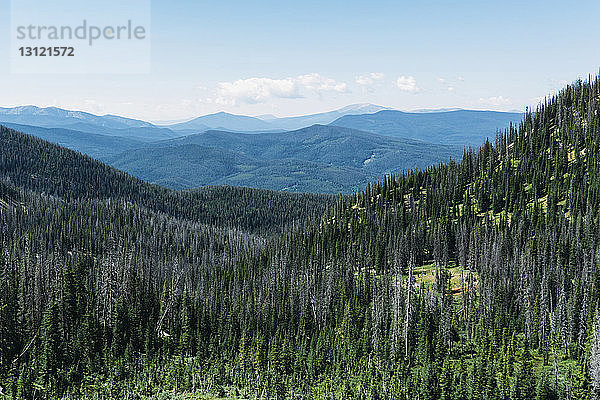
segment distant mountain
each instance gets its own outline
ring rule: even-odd
[[[350,115],[374,113],[388,108],[371,104],[353,104],[340,109],[328,112],[306,115],[280,118],[270,114],[253,117],[232,114],[224,112],[202,116],[186,122],[176,123],[164,126],[177,131],[184,130],[192,130],[198,133],[206,130],[213,129],[242,132],[289,130],[295,130],[318,124],[326,125],[345,115]]]
[[[264,121],[270,121],[278,119],[278,117],[272,114],[262,114],[264,115],[260,115],[256,116],[256,118],[260,119]]]
[[[507,127],[510,122],[518,122],[522,118],[522,113],[511,113],[446,109],[442,110],[420,110],[410,113],[393,110],[373,104],[356,104],[328,112],[301,116],[281,118],[267,115],[262,118],[231,114],[223,112],[202,116],[190,121],[164,126],[157,126],[144,121],[111,115],[100,116],[85,112],[59,109],[54,107],[42,108],[31,106],[8,108],[0,108],[0,123],[15,124],[48,128],[59,128],[109,136],[115,136],[148,143],[167,140],[212,130],[216,130],[249,133],[276,132],[287,130],[296,130],[317,124],[341,126],[383,135],[410,138],[439,144],[479,145],[488,137],[494,137],[496,130]],[[71,147],[79,151],[87,151],[79,148]]]
[[[209,129],[217,129],[237,131],[261,131],[274,129],[278,128],[269,123],[258,118],[231,114],[223,112],[202,116],[189,121],[168,126],[171,129],[176,130],[193,130],[197,132],[205,131]]]
[[[346,193],[358,190],[387,174],[415,168],[423,168],[451,158],[461,158],[464,145],[477,146],[513,121],[520,121],[521,114],[463,110],[446,112],[406,113],[368,104],[358,104],[331,112],[297,117],[275,119],[268,122],[252,117],[221,113],[204,116],[169,128],[123,117],[103,116],[54,108],[20,107],[0,110],[0,123],[24,132],[67,147],[113,165],[147,181],[177,189],[187,189],[209,185],[236,185],[297,192]],[[283,129],[316,121],[328,121],[344,113],[330,125],[317,124],[289,131]]]
[[[367,103],[359,103],[355,104],[349,105],[338,110],[335,111],[345,115],[366,114],[375,113],[384,110],[389,110],[393,108]]]
[[[353,104],[340,109],[328,112],[300,116],[279,118],[270,115],[261,117],[266,121],[275,126],[283,129],[292,130],[300,129],[304,127],[311,126],[317,124],[327,125],[339,118],[346,115],[368,114],[389,109],[389,108],[371,104]]]
[[[519,113],[513,113],[486,111],[463,110],[440,112],[417,112],[410,113],[392,110],[384,110],[373,114],[355,115],[346,115],[334,121],[331,125],[351,128],[383,135],[421,140],[433,143],[477,146],[483,143],[486,138],[494,138],[497,130],[507,128],[511,122],[517,124],[522,120],[523,115]]]
[[[208,185],[237,185],[279,190],[332,193],[351,192],[362,188],[370,181],[381,179],[384,175],[414,168],[423,168],[450,158],[460,158],[463,150],[461,146],[438,145],[409,139],[392,138],[341,127],[317,125],[300,130],[280,133],[246,134],[221,131],[211,131],[158,143],[150,147],[126,152],[110,159],[112,165],[150,182],[173,188],[182,189]]]
[[[31,106],[9,108],[0,108],[0,123],[42,127],[47,128],[59,128],[104,135],[115,136],[148,142],[178,137],[182,134],[163,127],[158,127],[150,123],[134,119],[111,115],[98,116],[87,112],[67,110],[54,107],[42,108]]]
[[[124,129],[131,128],[152,127],[153,125],[147,122],[111,115],[98,116],[87,112],[66,110],[54,107],[42,108],[34,106],[21,106],[23,107],[5,108],[0,108],[0,121],[5,122],[46,127],[60,127],[64,128],[70,125],[87,124],[114,129]]]

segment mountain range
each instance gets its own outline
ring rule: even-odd
[[[89,113],[81,111],[66,110],[54,107],[41,108],[34,106],[20,106],[22,107],[6,108],[0,107],[0,121],[25,124],[47,127],[56,127],[81,126],[81,124],[88,124],[94,126],[100,126],[108,128],[121,129],[131,128],[152,127],[152,124],[139,120],[112,115],[99,116]]]
[[[160,127],[144,121],[111,115],[98,116],[87,112],[67,110],[53,107],[41,108],[34,106],[25,106],[12,108],[0,108],[0,122],[4,125],[14,124],[47,128],[59,128],[82,132],[127,138],[148,142],[167,139],[186,134],[186,132],[179,133],[164,127]]]
[[[388,137],[341,127],[315,125],[295,131],[267,133],[257,135],[220,131],[210,131],[157,143],[153,146],[126,152],[108,159],[109,164],[148,181],[179,189],[210,185],[222,185],[245,186],[300,192],[348,193],[364,187],[368,182],[377,180],[385,175],[415,168],[424,168],[440,161],[460,158],[464,149],[460,146],[439,145],[410,139]]]
[[[318,124],[325,125],[329,124],[337,119],[346,115],[354,115],[375,113],[389,108],[371,104],[353,104],[334,111],[321,113],[288,117],[278,117],[271,115],[266,115],[255,117],[231,114],[223,112],[202,116],[189,121],[163,125],[175,130],[194,130],[199,131],[213,129],[243,132],[283,130],[294,130]]]
[[[262,119],[277,127],[288,130],[293,130],[317,124],[323,125],[327,125],[341,117],[348,115],[355,115],[370,114],[389,109],[391,108],[370,104],[353,104],[333,111],[308,115],[295,116],[279,118],[275,117],[263,117]]]
[[[377,180],[387,174],[426,167],[451,158],[460,160],[465,146],[479,146],[488,138],[493,138],[496,132],[521,119],[521,114],[463,110],[406,113],[371,104],[359,104],[324,113],[284,118],[269,116],[256,117],[219,113],[199,117],[190,121],[162,126],[139,120],[109,115],[99,116],[84,112],[31,106],[0,109],[0,123],[16,130],[33,135],[83,153],[151,182],[178,189],[189,189],[201,186],[222,184],[279,190],[327,193],[348,193],[363,188],[368,182]]]

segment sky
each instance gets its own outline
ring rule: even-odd
[[[358,1],[354,0],[336,1],[241,1],[155,0],[151,2],[149,38],[151,50],[149,68],[141,73],[18,74],[11,71],[10,22],[10,0],[0,0],[0,108],[23,105],[52,106],[101,114],[114,114],[154,121],[180,120],[221,111],[239,114],[288,116],[328,111],[356,103],[371,103],[403,110],[457,108],[521,111],[536,104],[568,83],[598,73],[600,66],[600,52],[597,26],[600,4],[597,0],[461,1]],[[50,2],[60,11],[61,0]]]

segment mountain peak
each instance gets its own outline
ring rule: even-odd
[[[269,130],[274,128],[271,124],[258,118],[248,116],[232,114],[224,111],[221,111],[216,113],[200,116],[189,121],[168,126],[170,128],[176,130],[195,130],[220,129],[238,131],[252,131]]]

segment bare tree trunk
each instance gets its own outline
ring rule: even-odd
[[[405,338],[405,357],[408,361],[409,355],[409,328],[412,311],[412,306],[413,276],[414,262],[412,256],[410,261],[409,266],[407,286],[406,311],[405,316],[405,330],[404,334]]]

